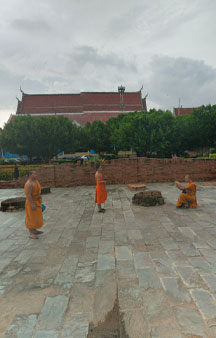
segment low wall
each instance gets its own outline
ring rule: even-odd
[[[119,159],[108,161],[103,165],[104,176],[107,184],[123,184],[141,182],[149,183],[158,182],[172,182],[176,180],[183,181],[186,174],[190,174],[194,181],[210,181],[216,179],[216,159],[177,159],[177,163],[174,163],[169,159],[130,158],[129,158],[130,159]],[[38,178],[42,186],[61,187],[65,187],[81,185],[91,185],[95,184],[94,176],[95,172],[95,163],[91,163],[81,166],[80,164],[76,165],[72,163],[65,163],[48,167],[42,167],[38,172]],[[0,181],[0,188],[4,189],[9,188],[14,188],[23,187],[28,177],[23,177],[16,181]]]

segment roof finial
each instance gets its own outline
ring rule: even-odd
[[[118,92],[122,94],[125,92],[125,87],[121,85],[122,86],[118,86]]]
[[[22,89],[20,85],[20,91],[23,95],[24,93]]]
[[[148,96],[148,93],[147,93],[144,98],[145,100]]]
[[[143,89],[143,83],[142,86],[140,90],[141,92]]]

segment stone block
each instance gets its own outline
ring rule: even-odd
[[[62,326],[65,313],[67,309],[69,298],[63,295],[58,295],[60,296],[52,297],[47,297],[41,313],[38,318],[37,329],[41,331],[44,330],[44,331],[53,330],[60,330]]]
[[[146,189],[146,184],[142,183],[138,183],[134,184],[130,184],[127,186],[128,190],[133,191],[141,191],[145,189]]]
[[[146,192],[142,192],[135,194],[133,198],[132,199],[132,203],[140,206],[144,206],[148,207],[151,206],[162,205],[164,204],[164,200],[162,196],[160,191],[148,191]]]

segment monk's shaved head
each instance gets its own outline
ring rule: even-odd
[[[189,175],[186,175],[185,177],[185,181],[189,183],[192,181]]]

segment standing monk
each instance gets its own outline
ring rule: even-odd
[[[184,185],[180,183],[177,181],[175,183],[177,188],[181,190],[182,190],[182,192],[179,197],[177,202],[176,207],[181,208],[197,208],[196,191],[196,187],[195,183],[193,183],[188,174],[187,176],[186,174],[185,179],[186,183],[187,181],[187,185]]]
[[[29,230],[29,237],[34,239],[38,239],[37,235],[43,233],[43,232],[36,229],[40,229],[43,225],[42,208],[41,187],[37,179],[37,175],[36,171],[30,171],[28,177],[29,177],[24,187],[24,192],[26,196],[25,210],[26,212],[26,221],[25,219],[26,226]]]
[[[105,182],[103,181],[102,168],[100,165],[96,165],[96,171],[95,176],[96,186],[95,203],[98,204],[98,212],[105,212],[105,209],[102,208],[101,205],[103,202],[104,204],[107,198],[107,193],[105,187]]]

